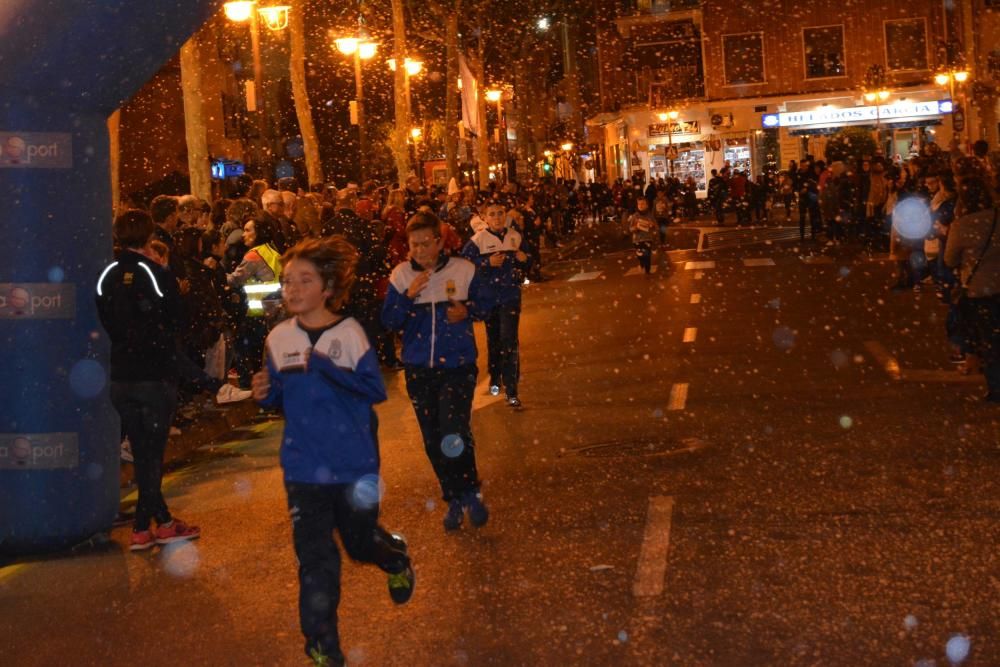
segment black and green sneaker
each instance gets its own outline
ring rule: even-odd
[[[345,663],[342,658],[328,655],[318,648],[311,648],[308,653],[309,659],[313,667],[344,667]]]
[[[405,570],[399,573],[388,575],[388,588],[390,596],[395,604],[403,604],[409,601],[412,596],[415,583],[415,575],[412,565],[408,564]]]

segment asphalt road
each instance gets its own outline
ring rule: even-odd
[[[345,566],[340,614],[345,650],[352,665],[901,665],[1000,665],[1000,526],[1000,409],[976,401],[984,388],[948,367],[942,310],[931,293],[888,293],[891,263],[871,260],[857,248],[759,244],[704,253],[660,252],[654,276],[624,275],[636,265],[622,241],[605,230],[547,269],[553,280],[527,287],[521,327],[524,411],[514,412],[480,388],[473,419],[480,467],[492,516],[488,527],[446,535],[440,526],[443,510],[400,375],[387,375],[391,399],[379,408],[385,484],[384,523],[409,539],[419,582],[412,602],[398,609],[389,602],[382,573],[371,567]],[[0,665],[303,665],[297,619],[295,566],[277,456],[281,423],[273,420],[236,431],[225,444],[208,444],[168,481],[168,499],[177,514],[202,526],[204,538],[174,552],[133,555],[124,550],[128,529],[114,531],[112,544],[73,555],[0,568]],[[715,262],[697,269],[687,261]]]

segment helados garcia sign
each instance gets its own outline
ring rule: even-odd
[[[954,108],[951,99],[921,102],[902,101],[876,106],[845,107],[841,108],[827,107],[810,110],[766,114],[762,115],[762,125],[766,128],[789,127],[825,127],[849,124],[863,124],[908,119],[917,119],[953,113]]]

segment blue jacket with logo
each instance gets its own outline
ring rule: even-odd
[[[484,296],[492,306],[521,302],[521,289],[531,258],[523,262],[516,260],[516,252],[520,250],[522,238],[520,233],[512,228],[507,228],[498,233],[486,228],[475,233],[462,251],[462,255],[476,266],[478,275],[483,284]],[[501,266],[495,267],[490,264],[490,257],[501,252],[505,258]]]
[[[285,481],[318,484],[350,484],[367,475],[377,475],[380,465],[377,437],[377,419],[372,405],[385,401],[387,396],[376,356],[360,324],[349,316],[323,332],[314,347],[308,335],[293,318],[278,324],[266,338],[267,365],[270,376],[270,390],[262,405],[282,408],[286,419],[280,455]]]
[[[389,330],[402,331],[402,360],[404,365],[453,368],[476,363],[477,351],[471,318],[482,319],[486,312],[483,308],[484,298],[474,265],[465,259],[441,255],[428,283],[416,299],[410,299],[406,293],[411,283],[424,269],[411,261],[399,264],[392,272],[382,314],[382,322]],[[465,302],[471,316],[455,323],[448,322],[446,315],[450,300]]]

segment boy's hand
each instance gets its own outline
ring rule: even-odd
[[[254,400],[259,402],[265,400],[270,390],[270,383],[269,372],[265,366],[262,370],[253,375],[251,386]]]
[[[449,323],[456,323],[465,319],[468,315],[468,310],[464,303],[449,299],[450,305],[446,311],[446,318]]]
[[[515,253],[515,258],[516,258],[518,262],[522,262],[522,263],[527,261],[527,256],[523,251],[519,250]]]
[[[420,293],[427,285],[431,276],[431,271],[428,270],[418,274],[406,291],[406,296],[412,300],[417,298]]]
[[[505,260],[505,254],[498,252],[493,254],[489,258],[489,262],[490,266],[494,267],[498,267],[502,266]]]

